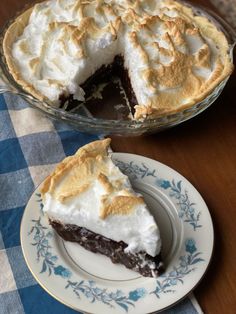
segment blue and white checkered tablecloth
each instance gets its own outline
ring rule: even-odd
[[[37,284],[26,265],[22,253],[19,234],[21,218],[26,204],[34,190],[53,169],[56,164],[66,156],[74,154],[79,147],[98,138],[94,135],[90,135],[75,131],[63,123],[56,121],[52,121],[36,110],[31,108],[20,98],[14,95],[0,95],[0,314],[55,314],[78,313],[65,306],[54,299]],[[164,312],[166,314],[190,314],[203,313],[192,295],[173,308]]]

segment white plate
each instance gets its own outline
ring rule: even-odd
[[[141,277],[138,273],[129,270],[122,266],[113,264],[107,257],[89,252],[84,249],[77,244],[63,241],[52,229],[42,211],[42,203],[39,188],[34,193],[28,203],[23,216],[21,226],[21,243],[25,259],[29,268],[36,279],[43,288],[56,299],[74,309],[92,313],[142,313],[148,313],[164,309],[179,301],[193,289],[203,276],[211,259],[214,238],[212,221],[206,205],[199,193],[184,177],[172,169],[156,161],[132,154],[118,153],[113,153],[112,158],[122,171],[129,176],[134,188],[143,195],[157,221],[160,228],[163,245],[163,257],[166,268],[165,273],[157,279]]]

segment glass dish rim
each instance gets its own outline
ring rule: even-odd
[[[215,87],[210,94],[206,96],[203,100],[189,107],[174,113],[164,114],[153,118],[149,118],[142,120],[136,120],[132,119],[128,120],[118,120],[97,118],[88,116],[84,116],[77,113],[66,111],[62,108],[58,108],[51,105],[50,102],[45,101],[41,101],[23,89],[14,79],[10,73],[6,64],[3,50],[1,44],[0,53],[0,78],[3,82],[3,86],[0,86],[0,93],[9,92],[21,96],[34,108],[36,108],[53,118],[60,119],[72,124],[77,127],[89,125],[90,128],[94,128],[107,130],[114,129],[114,133],[120,129],[124,128],[123,131],[139,131],[147,128],[151,130],[151,126],[156,127],[156,132],[159,126],[162,128],[173,126],[192,118],[210,106],[214,101],[208,103],[209,99],[216,93],[218,98],[223,88],[219,88],[225,85],[230,76],[230,74]],[[185,1],[179,0],[178,1],[191,8],[197,13],[205,16],[213,22],[225,35],[229,45],[229,53],[232,63],[233,61],[233,50],[236,43],[236,31],[232,28],[230,24],[212,10],[202,5],[197,5]],[[26,9],[31,7],[37,3],[43,1],[35,1],[26,5],[11,18],[0,30],[0,42],[2,43],[5,33],[16,17],[23,13]],[[165,121],[169,120],[169,124],[165,125]],[[194,115],[188,115],[191,111]],[[178,121],[178,115],[180,119]]]

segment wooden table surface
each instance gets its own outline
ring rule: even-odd
[[[197,189],[206,201],[213,219],[215,231],[215,249],[213,258],[208,271],[204,278],[195,291],[198,300],[205,313],[220,314],[231,314],[236,313],[236,73],[234,73],[219,99],[207,110],[193,119],[167,131],[153,135],[132,138],[118,137],[112,137],[112,147],[115,152],[127,152],[142,155],[159,161],[175,169],[188,179]],[[15,12],[23,7],[30,0],[1,0],[0,7],[0,25],[4,24]],[[209,1],[194,1],[204,3],[210,6]]]

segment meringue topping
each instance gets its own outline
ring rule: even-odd
[[[59,221],[64,224],[74,224],[104,236],[118,242],[123,240],[128,246],[125,251],[136,253],[142,251],[146,251],[150,256],[155,256],[160,252],[161,244],[159,230],[155,221],[146,206],[143,197],[139,194],[133,191],[128,178],[113,163],[107,153],[107,149],[110,143],[110,139],[106,139],[93,142],[83,147],[73,156],[65,158],[56,168],[54,172],[45,180],[41,189],[44,206],[44,212],[53,220]]]
[[[59,96],[72,94],[75,99],[83,101],[85,93],[80,86],[103,65],[107,65],[112,63],[116,55],[122,55],[128,72],[132,87],[137,99],[138,103],[135,107],[135,120],[148,116],[153,117],[164,114],[177,112],[195,104],[209,95],[216,86],[232,72],[233,66],[230,60],[228,43],[223,33],[217,29],[215,25],[205,17],[196,15],[191,8],[172,0],[59,0],[52,0],[37,4],[18,18],[9,28],[4,39],[4,49],[9,69],[17,82],[39,99],[49,101],[55,106],[59,106]]]

